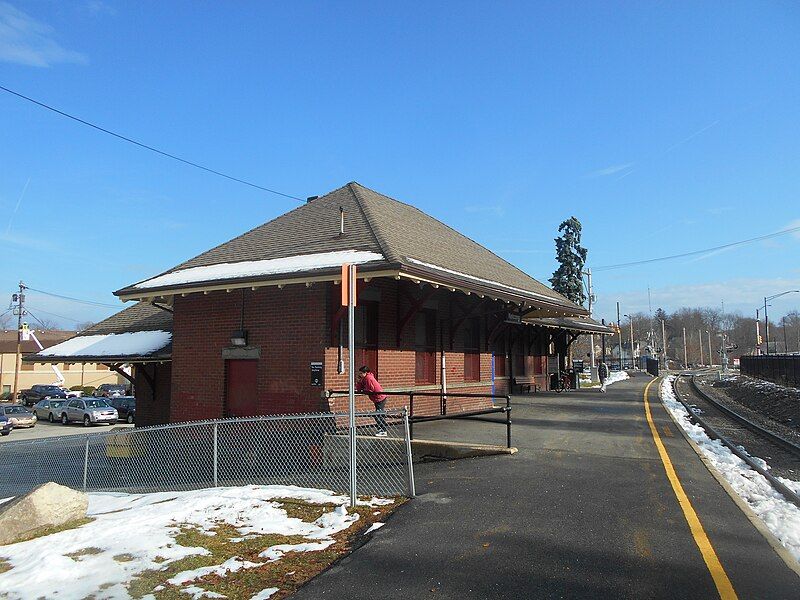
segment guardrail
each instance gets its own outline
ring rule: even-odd
[[[511,395],[463,393],[420,392],[410,391],[381,391],[381,395],[407,397],[409,401],[409,433],[410,439],[414,439],[414,424],[424,422],[443,420],[464,420],[479,421],[506,425],[506,448],[512,448]],[[467,403],[462,403],[456,408],[448,407],[448,399],[462,399],[483,400],[484,402],[475,402],[472,407]],[[342,396],[348,394],[348,390],[328,390],[328,396]],[[501,414],[505,416],[504,421],[488,418],[492,414]],[[428,399],[438,399],[438,402],[425,401],[420,405],[419,398]],[[502,400],[502,405],[496,406],[494,400]],[[491,406],[484,406],[487,400],[491,402]],[[363,393],[357,393],[356,396],[368,396]]]
[[[0,498],[18,495],[49,481],[89,491],[155,492],[256,484],[278,484],[327,489],[342,493],[349,493],[350,457],[346,413],[314,413],[214,420],[110,431],[37,440],[11,441],[0,444]],[[361,412],[356,414],[359,424],[356,440],[358,495],[414,495],[408,414],[405,410],[390,410],[385,412]],[[387,437],[372,437],[373,422],[378,413],[386,420]]]

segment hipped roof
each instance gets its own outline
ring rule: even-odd
[[[120,289],[115,294],[125,299],[142,299],[200,290],[205,286],[224,287],[229,284],[233,287],[312,275],[335,280],[340,272],[338,266],[331,266],[331,258],[340,253],[353,253],[367,257],[359,267],[360,273],[400,277],[442,285],[550,309],[553,314],[584,315],[585,310],[479,244],[416,208],[352,182],[176,266],[160,275]],[[321,267],[287,271],[280,259],[319,255]],[[245,267],[234,277],[219,276],[229,267],[209,269],[202,268],[233,263]],[[344,235],[340,235],[340,209],[344,210]],[[240,265],[249,260],[256,264]],[[167,274],[178,274],[172,277],[161,277]]]
[[[75,331],[57,330],[46,330],[44,331],[36,330],[35,334],[43,347],[47,348],[72,337],[77,333]],[[0,353],[16,353],[16,349],[18,334],[17,330],[0,331]],[[34,341],[31,339],[21,342],[21,354],[27,354],[36,352],[39,350]]]
[[[171,354],[172,313],[146,302],[139,302],[86,329],[59,344],[46,348],[47,354],[36,353],[24,357],[24,362],[45,363],[67,362],[74,363],[126,363],[170,360]],[[124,350],[125,346],[132,348],[130,337],[144,332],[165,332],[171,335],[160,336],[166,341],[157,348],[150,346],[147,352]],[[76,346],[75,340],[81,341],[88,338],[100,342],[95,346],[108,348],[113,339],[127,339],[127,344],[121,344],[122,352],[91,354],[91,345],[87,349],[76,352],[70,349]],[[123,334],[121,338],[113,338]]]

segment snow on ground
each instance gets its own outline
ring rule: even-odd
[[[673,375],[662,380],[661,389],[661,397],[664,404],[676,420],[700,448],[704,455],[723,476],[735,491],[749,506],[781,543],[796,559],[800,560],[800,508],[784,499],[782,495],[775,491],[764,477],[752,469],[718,440],[710,439],[703,428],[691,422],[689,415],[684,406],[676,399],[672,386]],[[800,493],[800,482],[778,478],[794,491]],[[764,469],[769,469],[769,465],[761,459],[753,457]]]
[[[39,356],[112,356],[116,357],[148,355],[166,346],[171,342],[172,336],[171,332],[156,330],[158,331],[144,331],[116,334],[80,335],[41,351]]]
[[[361,264],[384,260],[384,255],[370,251],[345,250],[293,256],[282,258],[235,262],[188,268],[157,276],[134,285],[138,288],[149,288],[217,280],[224,280],[298,272],[335,267],[339,267],[343,264]]]
[[[359,514],[347,512],[348,498],[328,491],[287,486],[252,486],[207,489],[184,492],[165,492],[146,494],[90,493],[88,515],[93,521],[80,527],[27,541],[0,547],[0,560],[11,564],[11,569],[0,575],[0,596],[11,599],[44,598],[84,598],[93,594],[96,599],[128,599],[129,595],[124,585],[137,574],[150,569],[159,569],[186,556],[210,554],[205,548],[180,546],[174,538],[186,525],[210,534],[219,524],[228,524],[236,528],[241,536],[276,534],[304,536],[310,542],[306,544],[273,546],[264,550],[265,562],[279,559],[287,552],[299,552],[323,549],[334,542],[333,535],[348,528],[359,519]],[[189,584],[210,572],[221,575],[262,565],[232,557],[221,564],[179,573],[170,580],[193,598],[211,597],[209,592]],[[275,498],[290,498],[318,504],[331,503],[340,505],[312,523],[289,517]],[[375,498],[362,504],[376,506],[388,504],[393,500]],[[277,590],[271,588],[262,591],[260,597],[266,598]]]
[[[606,386],[614,384],[614,383],[626,380],[630,378],[628,373],[625,371],[612,371],[609,375],[606,380]]]

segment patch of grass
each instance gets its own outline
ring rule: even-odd
[[[10,571],[12,568],[11,564],[6,561],[2,560],[0,560],[0,574]]]
[[[130,562],[134,560],[134,556],[130,554],[126,553],[122,553],[124,554],[119,554],[112,557],[115,561],[123,563],[126,562]]]
[[[215,527],[212,535],[191,527],[184,527],[175,538],[176,543],[188,547],[204,547],[211,554],[192,556],[170,563],[163,568],[144,572],[134,578],[129,587],[129,592],[135,599],[151,593],[159,600],[186,600],[187,595],[179,591],[186,585],[176,586],[166,584],[167,580],[182,571],[220,564],[235,556],[250,562],[265,563],[258,567],[227,574],[223,576],[209,575],[190,583],[206,590],[222,594],[232,600],[248,599],[265,588],[276,587],[281,588],[271,599],[286,598],[306,582],[329,567],[337,560],[351,551],[360,534],[376,521],[381,521],[403,503],[399,500],[388,506],[372,507],[360,506],[354,510],[361,516],[356,525],[334,536],[335,542],[325,550],[313,552],[289,552],[278,561],[268,562],[257,555],[271,546],[282,544],[296,544],[311,541],[301,536],[269,535],[255,535],[240,541],[241,535],[235,527],[225,524]],[[334,508],[334,504],[317,505],[297,500],[283,498],[278,500],[289,516],[312,522]],[[153,592],[156,586],[165,586],[161,590]]]
[[[297,518],[305,522],[313,523],[325,513],[331,511],[337,506],[334,503],[314,504],[299,500],[290,498],[278,498],[274,500],[279,503],[281,508],[286,511],[287,515],[291,518]]]
[[[94,521],[94,519],[89,517],[86,517],[74,520],[55,527],[50,527],[40,528],[29,533],[17,539],[15,543],[22,542],[50,535],[82,526]]]
[[[100,554],[103,550],[99,548],[95,547],[89,547],[70,553],[64,555],[74,560],[78,559],[84,556],[91,555],[95,555]]]

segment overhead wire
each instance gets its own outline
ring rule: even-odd
[[[716,251],[730,248],[760,241],[791,233],[800,232],[800,226],[797,226],[768,234],[700,250],[691,251],[662,257],[634,261],[612,265],[606,265],[593,268],[593,272],[597,272],[647,264],[669,260],[700,255]]]
[[[73,115],[11,89],[0,85],[0,90],[84,125],[139,147],[204,171],[250,187],[283,197],[303,202],[302,198],[273,189],[233,176],[162,150],[118,133]]]
[[[33,288],[26,286],[26,289],[35,292],[49,296],[84,304],[109,308],[120,308],[120,305],[114,305],[90,300],[86,300],[69,296],[54,293]]]

